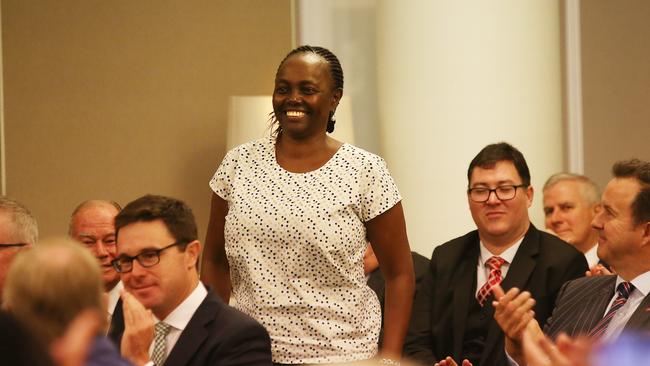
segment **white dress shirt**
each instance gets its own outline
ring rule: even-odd
[[[477,285],[475,291],[475,295],[477,295],[480,289],[487,280],[489,276],[490,268],[485,266],[485,262],[491,257],[496,255],[488,250],[482,242],[480,242],[480,252],[478,260],[477,277]],[[506,275],[520,245],[524,238],[522,237],[510,247],[498,256],[506,261],[501,267],[502,279],[505,279]]]
[[[631,293],[626,303],[621,308],[617,310],[607,327],[601,339],[605,341],[616,339],[620,334],[628,321],[646,296],[650,291],[650,270],[638,276],[631,281],[630,281],[635,288]],[[618,295],[616,290],[603,316],[605,315]],[[626,281],[619,276],[616,281],[616,288],[620,283]]]
[[[600,260],[598,256],[597,255],[598,243],[595,244],[597,245],[595,245],[585,253],[584,254],[586,260],[588,264],[588,267],[591,268],[597,264],[598,264],[599,260]]]
[[[110,324],[116,305],[120,297],[121,291],[123,288],[123,284],[120,280],[107,294],[108,298],[107,306],[108,320],[108,324]]]
[[[168,357],[179,338],[182,332],[185,328],[198,308],[206,297],[207,295],[207,291],[204,285],[200,281],[197,286],[187,298],[180,304],[164,319],[162,321],[170,325],[171,327],[170,331],[166,338],[166,353],[165,358]],[[149,354],[151,358],[153,352],[154,342],[152,342],[149,348]],[[161,321],[155,317],[155,323]]]

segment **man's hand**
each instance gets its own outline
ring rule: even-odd
[[[494,317],[501,328],[504,332],[507,338],[518,344],[521,344],[523,333],[531,320],[534,320],[534,311],[531,309],[535,306],[535,301],[527,291],[521,292],[516,288],[511,288],[506,294],[498,284],[492,289],[496,300],[492,304],[495,309]]]
[[[154,334],[154,317],[150,310],[146,309],[133,295],[123,290],[121,296],[123,309],[125,330],[124,331],[121,343],[121,351],[123,356],[128,359],[136,365],[145,365],[149,360],[149,348],[153,340]]]
[[[441,360],[434,364],[434,366],[458,366],[458,364],[450,357],[446,357],[445,359]],[[473,366],[471,362],[466,359],[464,359],[462,363],[462,366]]]
[[[610,275],[614,274],[614,272],[609,270],[604,266],[600,264],[596,264],[596,265],[590,268],[585,274],[587,277],[593,276],[606,275]]]
[[[523,343],[525,359],[528,366],[588,366],[590,351],[592,350],[593,342],[586,338],[572,339],[565,334],[560,334],[557,339],[555,344],[545,336],[541,337],[536,337],[526,332],[523,337]]]

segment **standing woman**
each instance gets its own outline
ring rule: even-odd
[[[333,116],[343,93],[343,74],[338,58],[328,50],[320,47],[302,46],[290,52],[280,64],[276,74],[273,104],[275,120],[278,124],[274,136],[243,144],[228,153],[209,184],[214,191],[204,254],[204,281],[213,286],[226,302],[232,289],[238,308],[263,324],[271,336],[273,361],[278,364],[338,363],[372,358],[377,352],[377,341],[381,323],[381,311],[376,295],[367,287],[363,269],[363,258],[367,241],[371,242],[386,280],[385,330],[381,364],[397,364],[408,324],[414,288],[414,278],[400,195],[382,159],[377,156],[329,137],[326,133],[335,130]]]

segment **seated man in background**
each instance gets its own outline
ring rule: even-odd
[[[613,167],[614,178],[609,182],[602,195],[602,209],[593,220],[592,225],[599,233],[598,255],[610,265],[618,274],[582,278],[568,282],[562,287],[551,317],[547,322],[537,322],[528,315],[536,297],[526,292],[521,293],[515,288],[502,295],[502,290],[496,289],[497,299],[495,317],[507,336],[506,346],[508,354],[522,365],[522,342],[525,332],[537,333],[534,337],[542,337],[539,324],[545,324],[544,333],[554,339],[563,332],[571,336],[586,334],[593,338],[609,341],[617,338],[622,330],[650,332],[650,163],[635,159],[616,163]]]
[[[382,326],[379,338],[379,345],[381,349],[383,334],[383,312],[385,300],[385,281],[382,273],[379,267],[379,262],[369,242],[364,257],[364,270],[367,280],[367,284],[376,294],[380,303],[382,311]],[[416,294],[422,279],[427,271],[429,264],[429,260],[425,257],[416,252],[412,251],[413,266],[415,277],[415,281],[416,285],[414,295]]]
[[[199,281],[198,262],[201,251],[201,244],[197,239],[197,230],[195,220],[190,208],[182,201],[160,196],[147,195],[127,204],[114,220],[117,238],[117,254],[113,264],[120,274],[126,291],[117,307],[112,320],[110,336],[121,348],[123,354],[128,354],[139,364],[145,364],[151,361],[156,365],[174,366],[225,365],[272,365],[269,335],[261,325],[251,318],[224,303]]]
[[[38,241],[38,230],[36,220],[25,206],[18,202],[5,196],[0,196],[0,303],[2,302],[5,277],[11,263],[15,255],[23,249],[33,246]]]
[[[493,317],[494,311],[491,300],[491,288],[501,283],[506,288],[516,287],[528,290],[540,299],[535,308],[535,317],[543,323],[550,314],[557,294],[564,282],[582,276],[588,268],[584,256],[572,246],[553,235],[537,230],[529,220],[528,209],[532,203],[533,193],[528,166],[521,152],[507,143],[498,143],[484,147],[470,163],[467,174],[468,179],[467,200],[477,230],[436,247],[433,253],[430,265],[416,296],[410,327],[405,346],[405,354],[428,366],[440,359],[451,365],[465,359],[476,365],[505,365],[507,361],[504,349],[504,335]]]
[[[92,311],[98,314],[104,314],[103,285],[99,268],[95,259],[85,250],[68,239],[58,239],[51,241],[45,241],[35,248],[18,255],[12,264],[7,276],[4,307],[48,348],[64,336],[67,329],[79,315],[87,311]],[[125,366],[131,364],[120,356],[117,350],[105,336],[101,335],[106,323],[102,317],[102,324],[97,331],[88,353],[86,365]]]
[[[598,264],[597,248],[598,234],[597,230],[591,227],[591,222],[600,209],[600,196],[597,185],[586,176],[567,173],[559,173],[551,176],[546,182],[543,188],[543,201],[546,229],[550,230],[563,240],[571,244],[584,254],[590,269]]]
[[[119,212],[121,208],[118,204],[112,201],[102,200],[89,200],[83,202],[76,207],[71,216],[69,226],[69,236],[85,245],[95,257],[98,261],[102,272],[102,277],[105,290],[108,295],[108,300],[107,309],[109,322],[113,313],[123,287],[119,275],[110,262],[115,258],[116,245],[114,221],[115,217]]]

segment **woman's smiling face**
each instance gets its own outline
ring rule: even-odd
[[[334,111],[342,95],[342,91],[334,87],[329,65],[325,59],[315,53],[298,53],[291,56],[284,61],[277,72],[273,97],[273,107],[275,115],[283,132],[298,138],[310,137],[320,133],[325,134],[330,113]]]

